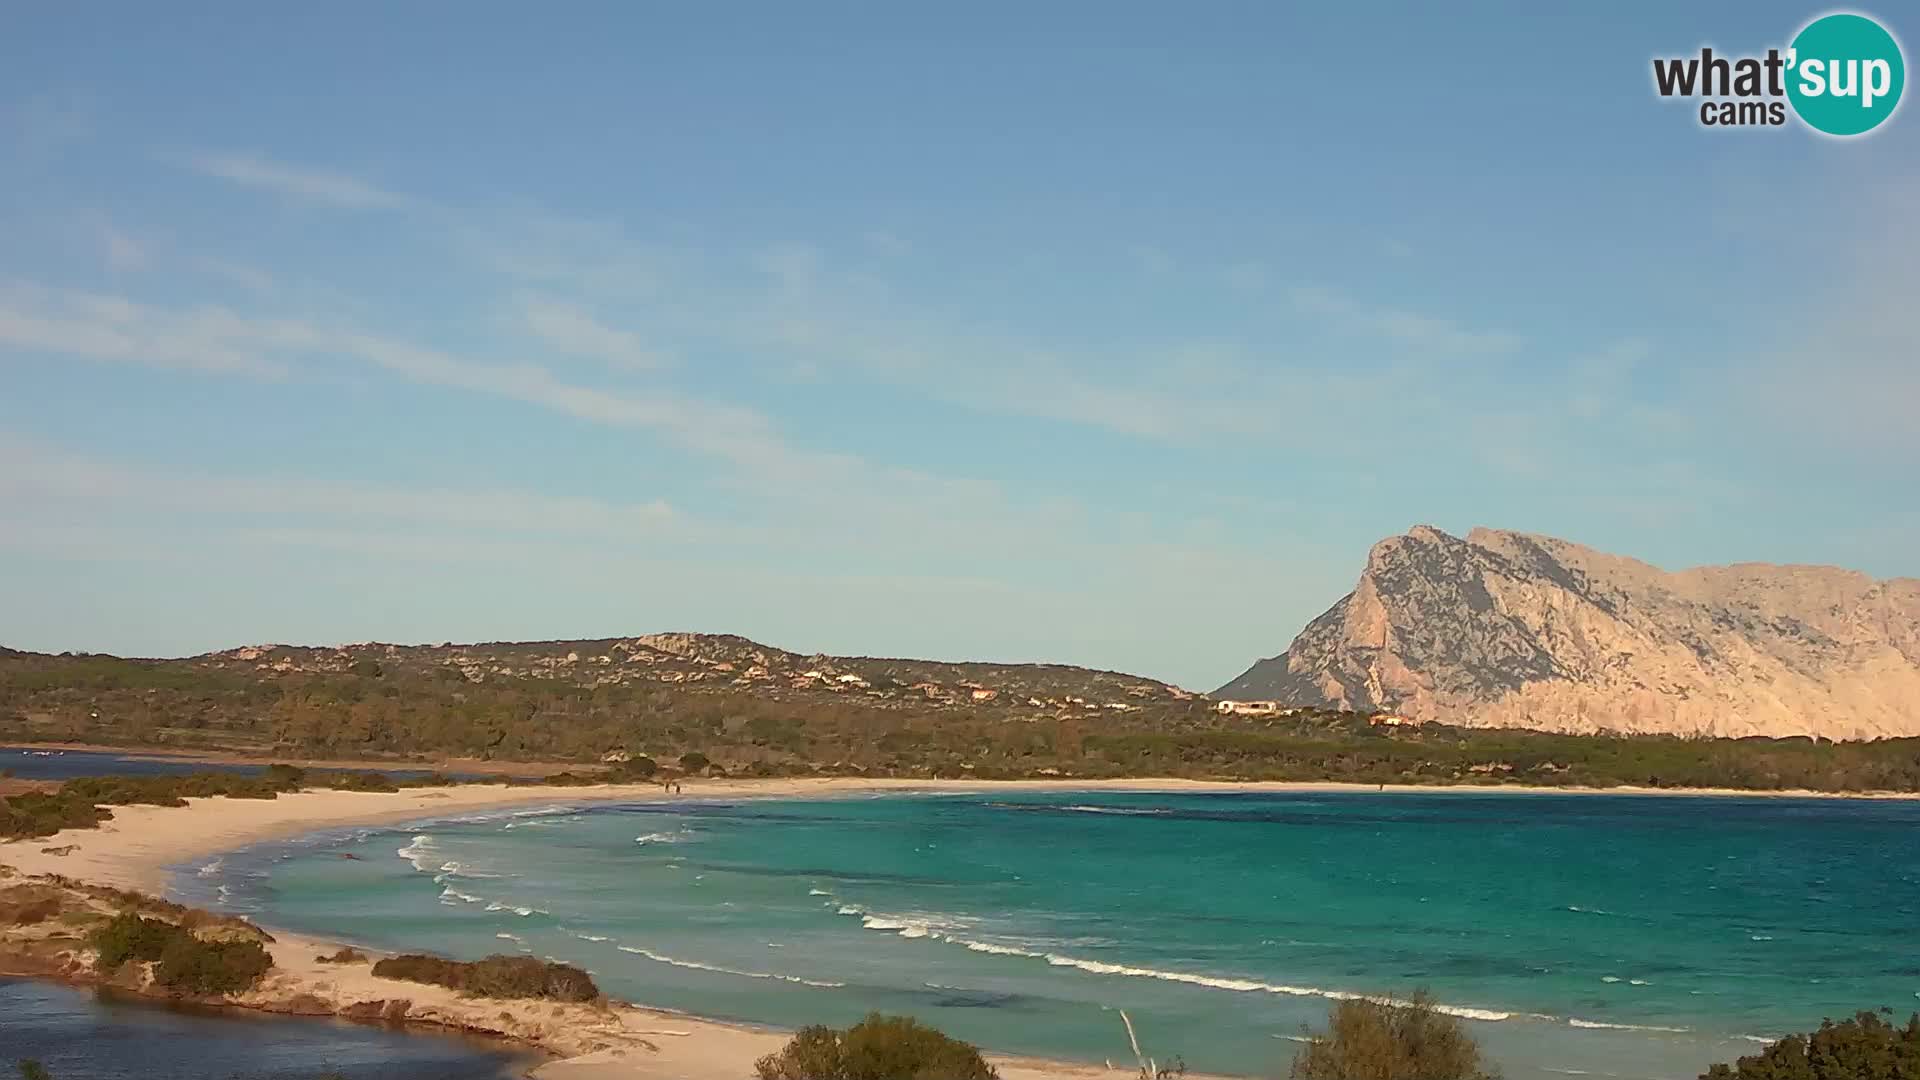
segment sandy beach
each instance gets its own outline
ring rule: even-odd
[[[117,806],[103,827],[0,845],[0,861],[23,874],[57,874],[96,884],[166,895],[172,866],[256,843],[332,829],[412,821],[495,809],[723,797],[834,797],[880,792],[1097,791],[1378,792],[1378,786],[1299,783],[1236,783],[1176,780],[998,782],[830,779],[688,781],[682,794],[666,794],[657,783],[576,787],[469,785],[380,793],[305,791],[270,800],[192,799],[186,807]],[[563,1080],[736,1080],[751,1073],[751,1062],[781,1046],[785,1034],[640,1007],[601,1010],[527,1002],[472,1001],[438,988],[374,978],[365,967],[320,964],[315,958],[338,945],[269,928],[277,935],[274,976],[243,1004],[274,1009],[302,995],[314,995],[342,1010],[403,998],[412,1001],[412,1018],[451,1026],[489,1029],[539,1045],[562,1057],[538,1069],[537,1076]],[[1099,1067],[997,1057],[1006,1080],[1057,1080],[1126,1075]],[[1453,793],[1566,794],[1569,789],[1504,787],[1388,787],[1383,790],[1444,796]],[[1753,796],[1756,792],[1612,789],[1608,793],[1686,796]],[[1124,1043],[1116,1032],[1116,1057],[1125,1056]]]
[[[1449,794],[1599,794],[1685,797],[1756,797],[1916,799],[1917,793],[1838,794],[1807,791],[1755,791],[1732,789],[1589,788],[1501,786],[1364,785],[1302,782],[1238,782],[1173,779],[991,781],[858,778],[687,780],[682,794],[669,795],[654,783],[573,787],[476,785],[413,789],[392,793],[305,791],[270,800],[190,799],[188,807],[114,806],[112,820],[93,830],[70,830],[43,842],[22,841],[0,846],[0,860],[26,873],[59,873],[100,884],[165,894],[169,865],[250,845],[334,828],[393,823],[500,808],[722,797],[819,798],[883,792],[942,793],[1037,791],[1316,793],[1361,792],[1417,793],[1444,797]],[[73,847],[65,856],[47,855],[42,848]]]
[[[172,865],[253,844],[336,828],[395,823],[495,809],[702,797],[827,797],[878,791],[1004,791],[1006,784],[869,780],[709,781],[690,782],[684,795],[666,795],[657,783],[569,788],[474,785],[384,793],[306,791],[269,800],[191,799],[187,807],[115,806],[112,820],[93,830],[68,830],[52,837],[0,844],[0,862],[25,875],[57,874],[95,884],[166,895]],[[335,952],[342,944],[267,927],[275,936],[273,974],[236,1004],[268,1011],[299,1011],[299,1000],[326,1002],[331,1012],[379,1015],[379,1004],[408,1000],[408,1021],[496,1033],[541,1047],[558,1056],[534,1072],[541,1080],[739,1080],[752,1074],[752,1062],[784,1045],[786,1033],[635,1006],[599,1010],[579,1005],[465,999],[443,988],[376,978],[366,966],[319,963],[318,956]],[[1004,1080],[1090,1080],[1131,1075],[1133,1071],[990,1054]],[[1199,786],[1179,782],[1098,786],[1111,790],[1191,790]],[[1124,1034],[1116,1028],[1115,1059],[1125,1055]],[[1083,789],[1092,785],[1058,784],[1058,789]]]

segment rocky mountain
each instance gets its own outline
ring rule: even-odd
[[[1871,738],[1920,734],[1920,579],[1883,580],[1835,567],[1741,564],[1673,572],[1550,537],[1481,528],[1460,539],[1428,525],[1376,543],[1355,589],[1307,626],[1281,655],[1261,661],[1215,693],[1218,697],[1389,711],[1461,725],[1566,731]]]

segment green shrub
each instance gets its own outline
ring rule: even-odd
[[[161,920],[145,918],[129,911],[117,915],[90,935],[90,943],[98,951],[97,968],[103,972],[111,972],[129,960],[146,961],[159,960],[168,942],[176,936],[187,933],[175,925]]]
[[[246,940],[203,941],[184,931],[167,942],[154,973],[157,984],[173,990],[201,995],[238,993],[252,988],[272,966],[271,957],[258,942]]]
[[[392,779],[381,773],[375,772],[360,772],[336,774],[326,778],[326,785],[333,790],[347,791],[388,793],[398,791],[399,787]]]
[[[1339,1001],[1330,1009],[1327,1031],[1313,1033],[1294,1059],[1290,1075],[1295,1080],[1494,1080],[1498,1075],[1457,1019],[1440,1012],[1423,992],[1406,1002],[1387,1002],[1362,999]]]
[[[17,1064],[18,1070],[22,1080],[51,1080],[51,1075],[39,1061],[34,1059],[22,1059]]]
[[[91,828],[112,817],[110,812],[88,800],[70,797],[62,793],[28,792],[0,800],[0,838],[33,838],[49,836],[68,828]]]
[[[824,1026],[810,1026],[797,1033],[779,1053],[764,1057],[755,1064],[758,1080],[997,1080],[998,1075],[973,1045],[952,1038],[909,1017],[887,1016],[875,1013],[843,1032]]]
[[[618,763],[613,771],[620,776],[641,779],[652,778],[659,770],[659,766],[651,757],[644,755],[637,755],[626,761]]]
[[[680,755],[679,762],[683,770],[691,774],[696,774],[705,770],[710,766],[711,762],[707,755],[699,751],[691,751]]]
[[[363,962],[368,959],[367,955],[351,947],[344,946],[331,955],[318,955],[315,960],[320,963],[337,964],[356,963]]]
[[[271,958],[262,945],[252,940],[202,941],[188,928],[158,919],[144,918],[132,912],[123,912],[92,933],[90,942],[98,952],[97,969],[110,973],[129,961],[158,961],[153,977],[158,985],[185,993],[202,994],[236,993],[252,988],[271,966]]]
[[[380,960],[371,967],[374,976],[443,986],[474,996],[501,998],[535,998],[574,1002],[593,1001],[601,995],[589,973],[570,965],[522,956],[493,955],[476,962],[462,962],[421,954],[406,954]]]
[[[1905,1027],[1897,1028],[1874,1013],[1864,1011],[1840,1023],[1825,1019],[1818,1030],[1808,1035],[1791,1035],[1769,1045],[1757,1054],[1739,1058],[1733,1065],[1715,1064],[1701,1075],[1701,1080],[1906,1080],[1920,1076],[1920,1012],[1911,1016]]]

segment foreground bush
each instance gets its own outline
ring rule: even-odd
[[[132,912],[123,912],[91,934],[91,943],[98,953],[97,966],[101,972],[111,972],[129,960],[142,961],[157,961],[173,936],[183,932],[176,926],[161,920],[144,918]]]
[[[1920,1080],[1920,1013],[1913,1014],[1905,1026],[1898,1028],[1874,1013],[1864,1011],[1844,1022],[1823,1021],[1819,1029],[1809,1035],[1792,1035],[1771,1044],[1757,1054],[1739,1058],[1733,1065],[1715,1064],[1701,1075],[1701,1080]]]
[[[1329,1012],[1327,1031],[1313,1033],[1294,1059],[1290,1076],[1295,1080],[1493,1080],[1498,1072],[1485,1062],[1477,1045],[1458,1020],[1437,1010],[1426,994],[1417,994],[1408,1002],[1350,1000],[1337,1002]]]
[[[183,931],[166,944],[155,970],[155,980],[159,985],[185,993],[204,995],[240,993],[252,988],[272,966],[272,958],[258,942],[246,940],[202,941],[188,932]]]
[[[818,1025],[802,1029],[779,1053],[761,1058],[756,1064],[758,1080],[997,1080],[998,1073],[983,1059],[976,1046],[951,1038],[908,1017],[884,1016],[876,1012],[844,1032]]]
[[[271,957],[259,942],[248,940],[203,941],[186,927],[125,911],[91,934],[91,942],[98,952],[97,969],[110,973],[129,961],[156,962],[153,979],[157,985],[186,994],[206,995],[240,993],[252,988],[272,966]]]
[[[522,956],[493,955],[476,962],[462,962],[420,954],[407,954],[379,960],[371,969],[375,976],[443,986],[474,996],[498,998],[537,998],[571,1002],[595,1001],[601,994],[589,974],[570,965]]]

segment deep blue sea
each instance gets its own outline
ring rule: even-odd
[[[1404,995],[1424,989],[1466,1021],[1513,1080],[1579,1075],[1683,1079],[1779,1035],[1866,1007],[1920,1007],[1920,802],[1344,791],[1308,794],[1028,794],[701,801],[492,814],[262,846],[182,869],[183,892],[278,925],[391,949],[424,949],[462,956],[519,951],[580,964],[616,996],[697,1013],[784,1026],[849,1022],[872,1009],[907,1013],[994,1049],[1097,1061],[1127,1056],[1118,1008],[1128,1009],[1150,1053],[1210,1072],[1281,1075],[1301,1033],[1341,995]]]
[[[330,1073],[352,1080],[505,1080],[522,1075],[532,1058],[454,1036],[419,1034],[325,1020],[249,1016],[221,1011],[184,1009],[100,996],[90,992],[42,982],[0,979],[0,1073],[12,1076],[19,1060],[37,1059],[56,1080],[315,1080]]]

